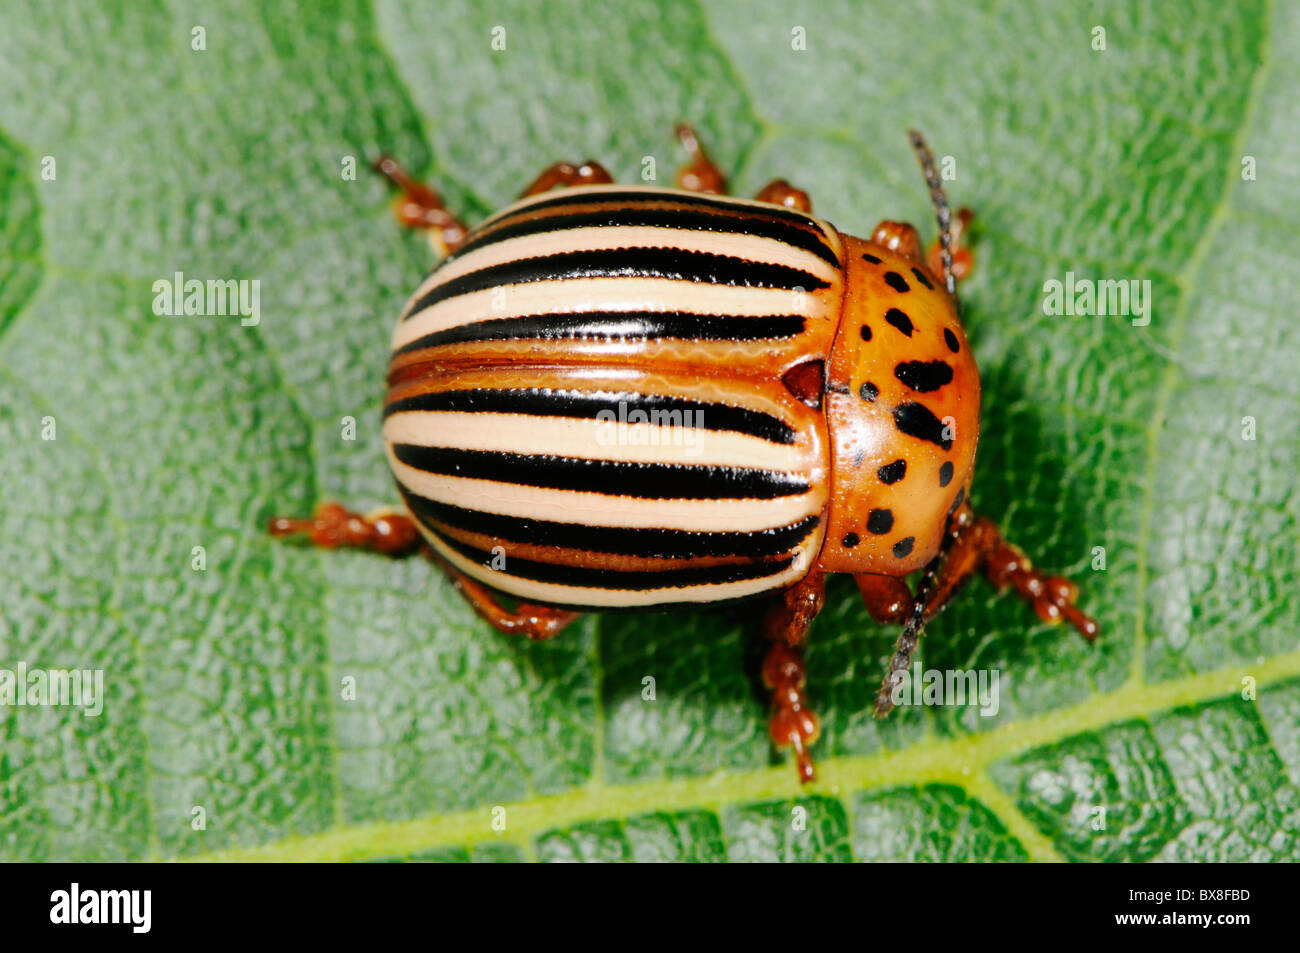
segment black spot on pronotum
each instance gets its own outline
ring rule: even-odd
[[[945,361],[910,361],[899,363],[895,369],[895,377],[911,389],[920,392],[931,392],[939,389],[951,382],[953,378],[953,369]]]
[[[911,554],[914,544],[914,537],[909,536],[898,541],[893,547],[893,555],[897,558],[903,558]]]
[[[872,337],[872,333],[870,327],[864,324],[860,328],[860,336],[863,341],[870,341]]]
[[[965,489],[964,487],[959,490],[949,511],[950,516],[964,502],[965,496]]]
[[[875,256],[868,253],[864,253],[860,256],[866,261],[873,264],[881,264],[881,259]]]
[[[875,535],[884,535],[892,529],[894,522],[894,517],[890,509],[872,509],[866,523],[868,531]]]
[[[940,487],[946,487],[952,480],[954,473],[954,467],[952,461],[947,461],[940,466],[939,477],[939,483]]]
[[[912,267],[912,272],[919,281],[928,289],[933,290],[933,284],[925,275],[922,271],[915,267]]]
[[[895,308],[890,308],[885,316],[885,320],[903,334],[910,337],[913,333],[914,327],[908,315],[899,309]]]
[[[895,426],[904,434],[934,443],[946,450],[951,450],[953,440],[945,431],[943,423],[927,408],[919,403],[909,402],[898,406],[894,412]]]
[[[906,461],[901,458],[891,463],[883,466],[878,469],[877,474],[881,482],[886,484],[891,485],[903,479],[906,473]]]
[[[959,343],[957,337],[951,329],[945,328],[943,332],[945,341],[950,351],[954,353],[959,353]]]
[[[850,532],[843,537],[842,543],[845,548],[852,548],[857,546],[860,541],[860,537],[855,533]]]
[[[879,390],[876,385],[870,382],[864,382],[859,389],[859,394],[862,399],[868,402],[874,402],[877,398],[879,394]]]
[[[890,271],[884,275],[885,282],[896,291],[901,293],[910,291],[910,287],[902,276],[896,272]]]

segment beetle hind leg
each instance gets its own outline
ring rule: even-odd
[[[543,193],[557,187],[569,187],[587,185],[609,184],[613,183],[613,178],[603,166],[592,160],[589,160],[578,166],[565,162],[554,163],[537,176],[530,185],[521,192],[520,197],[524,198]]]
[[[771,181],[754,196],[757,201],[764,202],[807,214],[812,214],[812,202],[807,192],[795,187],[782,177]]]
[[[447,209],[440,194],[430,186],[414,178],[389,155],[381,155],[372,167],[401,191],[393,201],[393,214],[400,224],[406,227],[425,231],[431,244],[441,257],[457,250],[464,241],[470,229]]]
[[[279,537],[305,536],[311,544],[324,548],[358,548],[394,556],[412,555],[419,550],[423,541],[411,517],[390,509],[383,509],[366,516],[350,511],[337,503],[320,504],[311,518],[303,519],[276,516],[270,520],[268,528],[271,535]]]
[[[554,638],[571,623],[580,617],[583,613],[518,600],[514,612],[502,607],[490,590],[434,554],[433,558],[441,567],[457,590],[480,617],[502,633],[524,636],[531,640],[542,641]]]
[[[804,690],[806,673],[801,645],[811,624],[824,603],[824,576],[815,570],[784,593],[781,602],[771,608],[764,621],[764,633],[770,644],[762,667],[763,681],[772,692],[772,706],[769,724],[769,735],[776,748],[793,748],[799,778],[802,784],[815,780],[815,770],[809,750],[820,734],[820,721],[808,705]]]
[[[675,133],[688,156],[688,162],[679,169],[676,178],[676,187],[685,191],[707,194],[727,195],[726,177],[708,155],[690,124],[682,123],[676,127]]]

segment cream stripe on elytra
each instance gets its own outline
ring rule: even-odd
[[[672,248],[740,258],[749,261],[779,264],[807,271],[825,280],[833,280],[836,272],[824,260],[809,252],[775,239],[741,234],[723,234],[701,231],[684,231],[668,228],[611,226],[567,229],[510,239],[481,248],[449,261],[428,277],[416,292],[416,300],[436,286],[482,269],[524,258],[536,258],[568,252],[615,248]]]
[[[394,457],[391,446],[386,449],[391,467],[400,483],[421,496],[458,506],[511,516],[532,517],[561,522],[578,521],[592,526],[678,529],[719,532],[762,532],[822,513],[828,494],[824,486],[812,488],[808,493],[773,499],[692,499],[660,500],[626,498],[618,495],[527,486],[491,480],[434,474],[403,464]]]
[[[608,278],[604,277],[530,283],[497,289],[477,291],[441,301],[398,323],[390,345],[396,350],[428,334],[476,322],[539,314],[559,314],[588,311],[677,312],[760,317],[777,314],[802,314],[811,319],[829,320],[829,306],[824,296],[792,293],[783,289],[747,288],[696,284],[661,278]]]

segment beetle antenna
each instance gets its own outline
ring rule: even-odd
[[[947,196],[935,164],[933,155],[925,139],[920,132],[913,129],[908,132],[911,145],[921,166],[930,194],[931,201],[939,224],[939,238],[944,282],[948,293],[955,296],[956,281],[953,271],[952,232],[951,223],[952,215]]]
[[[895,649],[876,699],[874,715],[878,718],[888,715],[894,706],[893,692],[905,671],[910,667],[912,658],[924,629],[924,618],[930,594],[935,584],[939,570],[946,559],[958,535],[948,525],[939,552],[926,566],[913,603],[911,612],[895,645]]]

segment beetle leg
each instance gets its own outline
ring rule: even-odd
[[[677,187],[686,191],[726,195],[726,177],[708,156],[693,129],[690,125],[683,123],[677,126],[675,131],[689,158],[689,162],[678,171],[676,182]]]
[[[393,212],[399,223],[406,227],[426,231],[431,244],[441,257],[453,253],[464,241],[469,229],[447,209],[440,194],[428,185],[413,178],[389,155],[381,155],[372,166],[399,189],[400,193],[393,201]]]
[[[547,168],[520,194],[521,198],[537,195],[556,187],[566,187],[586,185],[609,184],[613,182],[612,177],[604,167],[591,159],[579,166],[563,162],[553,164]]]
[[[310,519],[279,517],[272,518],[268,527],[272,536],[306,535],[313,545],[325,548],[359,548],[395,556],[411,555],[420,549],[421,536],[410,517],[390,509],[377,511],[369,516],[362,516],[334,503],[320,504]]]
[[[919,264],[924,262],[920,237],[915,227],[907,223],[883,219],[873,230],[871,241],[899,254]]]
[[[553,637],[582,613],[519,601],[514,612],[503,609],[486,587],[464,575],[440,557],[424,543],[415,524],[409,516],[389,507],[364,517],[337,504],[320,504],[310,519],[275,517],[269,523],[271,536],[305,535],[312,544],[324,548],[359,548],[394,556],[407,556],[421,551],[432,558],[446,573],[457,590],[483,619],[503,633],[524,635],[531,639],[542,640]]]
[[[1062,577],[1045,574],[1035,569],[1019,549],[1006,541],[992,521],[975,515],[968,502],[963,504],[952,515],[940,552],[926,568],[914,603],[908,613],[876,701],[875,712],[877,718],[887,716],[894,706],[893,691],[916,650],[925,622],[937,615],[976,571],[982,568],[989,579],[999,590],[1011,586],[1032,607],[1042,620],[1050,622],[1069,621],[1089,642],[1096,638],[1099,630],[1095,621],[1081,612],[1075,603],[1078,587]]]
[[[971,209],[964,207],[959,209],[951,221],[950,230],[952,241],[952,273],[955,280],[960,281],[972,272],[974,264],[973,253],[962,238],[974,217]],[[936,276],[943,276],[941,241],[936,239],[929,248],[926,261],[929,268]]]
[[[552,639],[583,613],[553,607],[518,601],[513,612],[502,607],[488,588],[460,571],[434,553],[433,558],[443,569],[452,583],[478,615],[502,633],[523,635],[532,640],[538,641]]]
[[[806,672],[801,645],[809,627],[824,603],[824,574],[815,570],[784,592],[781,602],[771,608],[764,621],[764,633],[770,644],[762,668],[764,682],[772,691],[772,709],[769,724],[769,735],[776,748],[790,747],[794,750],[800,782],[807,783],[815,779],[815,770],[808,749],[817,739],[820,729],[818,718],[808,706],[804,691]]]
[[[926,619],[935,616],[977,569],[982,569],[989,580],[1000,590],[1010,587],[1033,608],[1041,620],[1049,622],[1067,621],[1089,641],[1095,639],[1099,631],[1098,624],[1077,607],[1078,586],[1065,578],[1035,569],[1021,550],[1005,540],[996,525],[989,519],[976,516],[968,503],[964,503],[953,516],[951,532],[955,534],[952,547],[939,572],[932,595],[927,602]]]
[[[779,178],[773,180],[757,193],[755,197],[757,201],[773,204],[808,214],[812,213],[812,204],[808,193],[791,185],[787,180]]]

